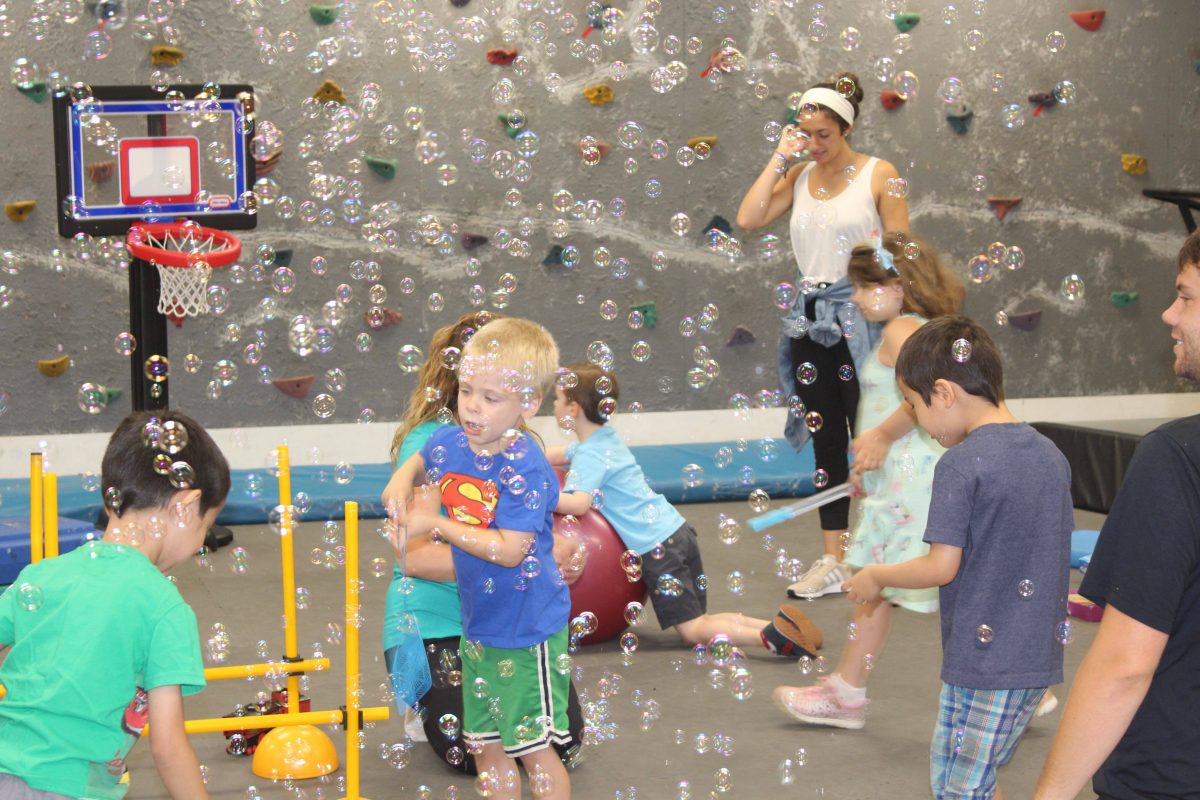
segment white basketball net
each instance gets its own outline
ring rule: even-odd
[[[197,261],[194,265],[187,267],[173,267],[154,262],[160,277],[160,295],[157,309],[162,314],[180,318],[197,316],[209,313],[210,309],[207,300],[206,291],[212,270],[206,261]],[[162,236],[148,236],[150,243],[162,250],[201,254],[214,252],[220,246],[211,235],[207,235],[198,228],[195,236],[190,229],[180,237],[167,230]]]
[[[202,262],[192,267],[173,267],[156,264],[160,279],[160,294],[157,308],[160,313],[178,318],[193,317],[209,313],[206,291],[212,268]]]

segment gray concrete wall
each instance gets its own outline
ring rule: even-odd
[[[823,43],[807,35],[814,5],[784,2],[663,2],[654,24],[663,40],[649,55],[631,51],[629,32],[648,3],[623,3],[625,30],[609,44],[595,32],[583,44],[600,48],[595,64],[570,53],[585,23],[582,2],[393,3],[396,19],[381,23],[374,2],[342,3],[342,24],[315,26],[304,3],[192,1],[138,39],[136,19],[112,32],[113,52],[101,62],[80,57],[92,19],[48,21],[41,41],[32,37],[26,4],[8,12],[13,33],[0,40],[0,62],[24,57],[93,85],[151,81],[150,44],[173,40],[187,53],[174,82],[248,82],[257,87],[259,115],[285,132],[286,150],[272,177],[297,206],[309,198],[309,170],[362,180],[364,206],[395,199],[401,209],[396,246],[374,253],[357,226],[341,222],[338,197],[331,226],[281,218],[278,205],[262,209],[257,230],[242,234],[248,267],[257,244],[293,249],[297,288],[282,296],[265,283],[214,278],[230,291],[230,310],[171,330],[172,403],[218,426],[317,423],[309,400],[296,401],[258,382],[242,351],[259,330],[275,377],[316,373],[339,367],[347,376],[332,421],[350,421],[369,408],[380,421],[397,417],[414,382],[395,362],[402,345],[426,347],[430,332],[466,309],[471,285],[494,291],[506,272],[519,282],[505,311],[541,320],[558,337],[565,359],[581,358],[590,342],[606,341],[615,351],[625,397],[651,410],[725,407],[732,393],[774,388],[773,349],[779,326],[771,287],[793,277],[784,220],[774,226],[784,256],[765,258],[758,234],[738,232],[743,255],[737,261],[705,250],[700,230],[715,212],[733,220],[740,197],[772,151],[762,128],[783,115],[788,94],[845,67],[860,74],[868,95],[855,146],[894,162],[910,182],[913,227],[939,245],[958,269],[993,240],[1018,245],[1027,253],[1027,266],[969,290],[966,312],[985,321],[1006,353],[1010,396],[1051,396],[1175,391],[1167,333],[1157,317],[1172,295],[1173,263],[1184,230],[1175,207],[1142,198],[1143,187],[1200,189],[1200,163],[1195,154],[1200,78],[1194,68],[1200,1],[1112,2],[1099,32],[1084,32],[1061,5],[1023,0],[961,0],[949,25],[943,2],[909,4],[923,15],[906,53],[892,54],[896,29],[876,0],[827,4]],[[50,102],[37,104],[6,85],[0,122],[3,201],[35,199],[38,209],[22,224],[0,218],[0,246],[20,264],[2,275],[1,433],[108,430],[128,407],[129,366],[111,343],[127,326],[126,274],[118,267],[74,259],[56,231]],[[339,83],[355,105],[363,83],[378,83],[383,101],[374,118],[362,118],[358,140],[326,153],[320,143],[328,123],[305,118],[301,104],[327,77]],[[525,182],[495,176],[467,156],[471,136],[515,153],[495,114],[522,109],[542,142]],[[444,228],[494,235],[528,217],[527,257],[489,245],[475,252],[480,274],[472,276],[462,247],[441,256],[416,233],[421,215],[434,215]],[[287,320],[304,312],[317,318],[343,282],[354,289],[331,353],[300,359],[287,348]],[[377,260],[390,305],[406,315],[401,326],[373,333],[370,353],[355,349],[371,282],[350,277],[355,259]],[[918,95],[894,113],[880,107],[873,64],[885,53],[920,78]],[[976,115],[970,134],[958,136],[947,125],[938,86],[951,74],[961,78]],[[748,60],[748,70],[710,82],[698,75],[723,37],[733,38]],[[442,134],[446,155],[427,167],[413,155],[419,134],[404,126],[404,110],[421,106],[424,130]],[[78,409],[76,394],[85,381],[126,389],[126,397],[95,417]],[[1050,90],[1064,78],[1076,83],[1078,100],[1033,117],[1026,95]],[[690,389],[685,376],[701,343],[720,364],[720,377],[705,389]],[[552,198],[559,188],[604,207],[595,223],[556,213]],[[405,47],[430,49],[443,27],[456,56],[418,72]],[[721,137],[709,158],[684,168],[674,151],[699,134]],[[1031,334],[996,325],[996,312],[1043,309],[1042,325]],[[237,363],[240,377],[215,400],[205,396],[214,363],[223,358]],[[663,95],[651,89],[651,72],[675,58],[686,64],[686,79]],[[306,71],[305,55],[331,36],[342,44],[337,61],[316,74]],[[553,243],[578,246],[582,261],[572,272],[539,264]],[[633,332],[623,321],[632,303],[657,303],[658,328]],[[366,155],[400,158],[400,176],[385,182],[354,162]],[[583,166],[576,145],[584,134],[600,138],[613,149],[596,167]],[[720,312],[710,331],[685,338],[679,324],[712,302]],[[528,59],[520,70],[486,63],[487,47],[515,47]],[[624,279],[592,264],[591,253],[601,245],[630,264]],[[1024,195],[1024,202],[1000,223],[984,201],[987,194]],[[584,86],[601,80],[615,89],[615,102],[595,108],[580,95]],[[1087,281],[1084,300],[1071,303],[1057,293],[1062,277],[1074,271]],[[618,127],[635,119],[646,133],[635,151],[618,146]],[[64,354],[73,360],[63,377],[40,376],[34,362]],[[484,27],[478,44],[457,34],[456,19],[475,15]],[[1150,169],[1138,178],[1121,171],[1121,153],[1145,155]],[[262,26],[276,45],[274,64],[261,62],[254,31]],[[1012,132],[1000,123],[1005,103],[1021,104],[1026,122]],[[729,349],[724,342],[738,323],[759,337],[753,345]],[[664,52],[670,36],[699,38],[698,54]],[[681,239],[668,226],[677,211],[690,215],[693,230]],[[501,77],[513,81],[512,102],[495,103],[493,87]],[[1116,309],[1110,291],[1139,291],[1137,305]],[[861,46],[846,52],[838,41],[850,25],[860,30]],[[652,345],[652,358],[639,364],[628,353],[639,338]],[[436,164],[457,166],[457,184],[439,186]],[[668,158],[654,160],[648,144],[658,137],[669,143]],[[1065,34],[1066,48],[1053,54],[1045,39],[1055,29]],[[274,295],[278,316],[265,321],[258,301]],[[651,177],[662,181],[661,197],[651,200],[643,187]],[[187,352],[204,359],[195,375],[182,368]],[[603,300],[618,304],[616,321],[601,319]],[[330,263],[323,277],[308,268],[318,254]],[[628,78],[612,81],[613,60],[626,63]],[[560,30],[565,11],[578,19],[573,35]],[[972,29],[986,38],[975,52],[964,41]],[[615,196],[626,201],[622,218],[607,213]],[[429,311],[427,297],[441,293],[445,309]],[[986,192],[971,189],[975,174],[987,176]],[[509,188],[520,189],[520,206],[505,203]],[[990,90],[993,72],[1004,74],[1004,89]],[[656,250],[667,257],[665,270],[650,265]],[[567,233],[556,239],[551,225],[561,217]],[[294,52],[279,50],[280,38],[296,40]],[[241,326],[240,341],[228,341],[229,325]],[[637,159],[636,175],[625,174],[625,158]],[[128,2],[132,17],[146,4]],[[400,128],[389,142],[384,126]]]

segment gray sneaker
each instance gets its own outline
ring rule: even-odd
[[[788,597],[802,599],[814,599],[829,594],[842,592],[841,584],[850,577],[848,570],[830,555],[826,554],[812,564],[808,571],[795,583],[787,589]]]

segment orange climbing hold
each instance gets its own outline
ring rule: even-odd
[[[1097,9],[1095,10],[1070,12],[1070,15],[1073,21],[1080,27],[1087,31],[1094,32],[1100,28],[1106,13],[1104,10]]]

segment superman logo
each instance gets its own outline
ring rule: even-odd
[[[476,527],[488,527],[494,519],[499,497],[498,489],[493,481],[457,473],[445,473],[439,484],[443,506],[451,518],[459,522]]]

